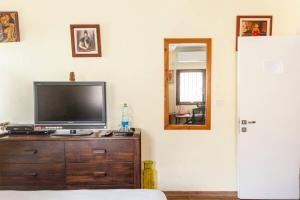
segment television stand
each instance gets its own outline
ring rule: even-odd
[[[8,135],[0,138],[0,190],[50,190],[61,189],[66,190],[70,189],[74,190],[79,189],[136,189],[141,188],[141,130],[136,128],[133,136],[119,136],[111,135],[108,137],[102,137],[102,133],[106,133],[107,130],[98,131],[90,136],[70,137],[60,137],[45,135]]]
[[[55,132],[50,135],[53,136],[88,136],[93,134],[94,132],[93,130],[83,129],[72,129],[70,130],[64,129],[60,130],[53,131]]]

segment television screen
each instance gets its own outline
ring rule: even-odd
[[[90,125],[106,126],[106,103],[105,82],[34,82],[35,92],[35,124],[70,125],[83,125],[87,126]]]

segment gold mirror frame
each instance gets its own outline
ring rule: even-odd
[[[165,91],[164,98],[164,129],[167,130],[210,130],[211,126],[211,62],[212,46],[212,42],[211,38],[165,38],[164,41],[164,93]],[[205,108],[205,125],[186,125],[170,124],[169,121],[169,48],[170,44],[177,44],[179,43],[204,43],[207,45],[206,62],[207,67],[206,70],[206,90],[205,103],[206,101]]]

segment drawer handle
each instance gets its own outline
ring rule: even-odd
[[[38,175],[38,173],[34,172],[30,172],[28,173],[24,173],[24,177],[25,176],[37,177]]]
[[[103,177],[107,176],[107,173],[105,172],[95,172],[93,173],[94,177]]]
[[[38,152],[38,150],[34,149],[25,149],[24,151],[31,154],[37,154]]]
[[[97,155],[101,154],[100,155],[107,153],[106,152],[105,148],[104,150],[93,150],[93,154]]]

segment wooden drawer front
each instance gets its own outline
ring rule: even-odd
[[[64,185],[64,164],[0,164],[0,186],[34,186],[38,185],[42,186],[49,185]]]
[[[93,185],[103,185],[122,184],[126,184],[128,185],[133,184],[134,180],[133,179],[134,176],[133,163],[123,163],[118,163],[67,163],[66,183],[72,185],[86,185],[84,184]]]
[[[125,140],[102,140],[100,141],[78,141],[66,142],[66,161],[76,163],[90,162],[117,161],[134,161],[134,152],[135,146],[133,141]]]
[[[21,164],[28,163],[55,163],[64,162],[64,143],[62,142],[51,141],[47,142],[45,141],[41,142],[35,141],[23,141],[19,142],[0,142],[0,163],[23,163]]]
[[[116,163],[111,166],[113,177],[113,183],[116,184],[133,184],[134,182],[134,167],[133,163],[123,163],[119,162],[121,163]]]

